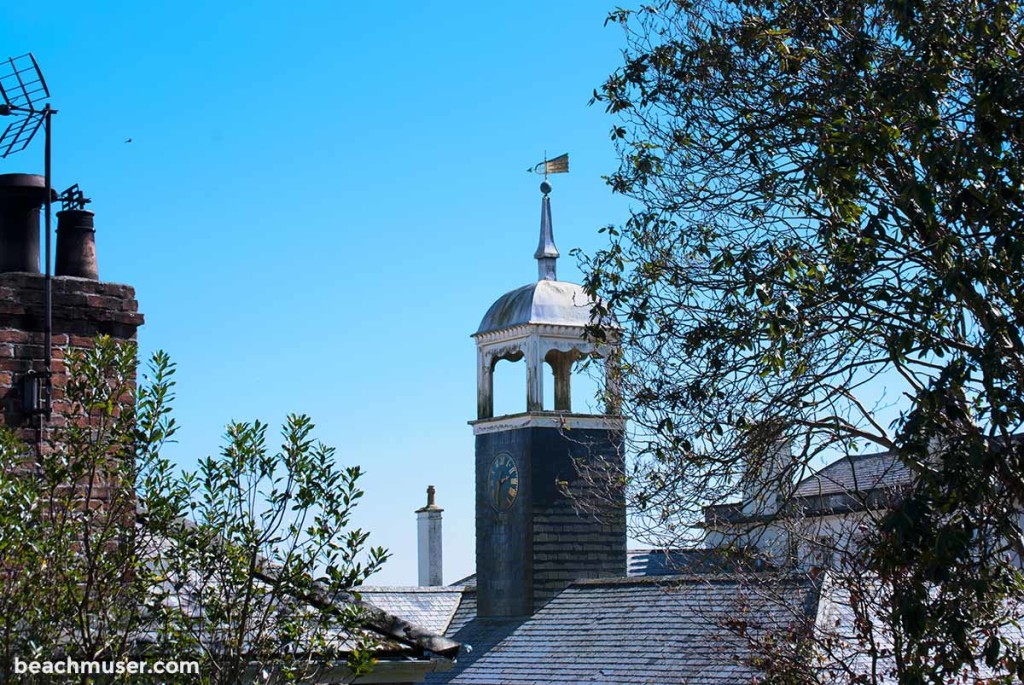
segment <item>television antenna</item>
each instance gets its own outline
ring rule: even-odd
[[[26,391],[26,397],[36,397],[34,404],[25,407],[27,412],[40,414],[49,419],[52,409],[52,286],[51,263],[51,206],[52,202],[51,135],[51,116],[57,112],[49,103],[50,92],[37,62],[31,52],[17,57],[10,57],[0,68],[0,116],[15,117],[0,136],[0,160],[28,147],[41,127],[44,132],[45,219],[45,306],[44,329],[46,355],[44,372],[45,392],[42,398],[42,407],[38,406],[38,392]],[[37,374],[30,374],[26,380],[33,384],[39,381]]]

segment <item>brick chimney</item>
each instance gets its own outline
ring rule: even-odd
[[[56,425],[67,408],[64,395],[67,379],[64,357],[66,348],[90,348],[96,336],[103,334],[119,340],[135,341],[138,328],[143,322],[132,286],[98,281],[91,212],[80,212],[66,219],[62,215],[57,237],[61,266],[52,280],[53,414],[49,425],[24,406],[26,379],[45,370],[45,276],[40,273],[39,240],[40,209],[45,199],[44,179],[40,176],[24,174],[0,174],[0,397],[4,423],[11,428],[29,445],[40,445],[47,426]]]
[[[442,575],[442,515],[443,509],[435,504],[435,487],[431,484],[427,489],[427,505],[417,510],[418,544],[418,586],[439,586],[443,584]]]

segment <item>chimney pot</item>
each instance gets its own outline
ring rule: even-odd
[[[0,179],[0,272],[17,272],[40,273],[40,210],[46,199],[45,177],[31,174],[1,174]]]
[[[57,212],[58,221],[55,272],[55,276],[70,276],[94,280],[99,280],[95,241],[94,212],[82,209],[67,209]]]

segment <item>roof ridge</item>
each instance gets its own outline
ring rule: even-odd
[[[578,579],[569,584],[569,588],[580,586],[592,587],[605,585],[610,586],[641,585],[663,585],[699,583],[723,583],[738,582],[755,578],[768,578],[774,576],[778,581],[785,582],[799,581],[804,582],[813,582],[807,573],[793,572],[763,571],[743,571],[741,572],[709,573],[708,574],[692,573],[669,574],[654,576],[633,576],[609,578]]]
[[[465,586],[448,585],[436,586],[405,586],[397,585],[365,586],[366,585],[353,588],[353,592],[361,593],[416,593],[420,594],[435,593],[439,592],[444,593],[459,593],[465,591]]]

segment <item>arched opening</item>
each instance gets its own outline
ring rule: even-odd
[[[614,399],[618,392],[614,385],[614,379],[608,376],[609,367],[603,357],[597,352],[572,349],[567,351],[559,350],[550,350],[545,354],[544,361],[549,368],[552,388],[550,392],[545,386],[545,409],[550,410],[595,415],[614,414],[618,413],[618,404]]]
[[[525,411],[526,405],[526,385],[527,375],[526,364],[521,362],[524,356],[522,352],[512,353],[503,355],[495,359],[492,365],[492,395],[493,399],[492,416],[498,416],[521,413]]]
[[[607,414],[607,404],[605,370],[605,360],[596,354],[585,355],[581,354],[572,361],[569,373],[569,383],[571,384],[576,413],[585,414]]]
[[[543,364],[544,370],[543,395],[543,411],[552,411],[555,406],[555,392],[556,374],[554,366],[546,359]]]

